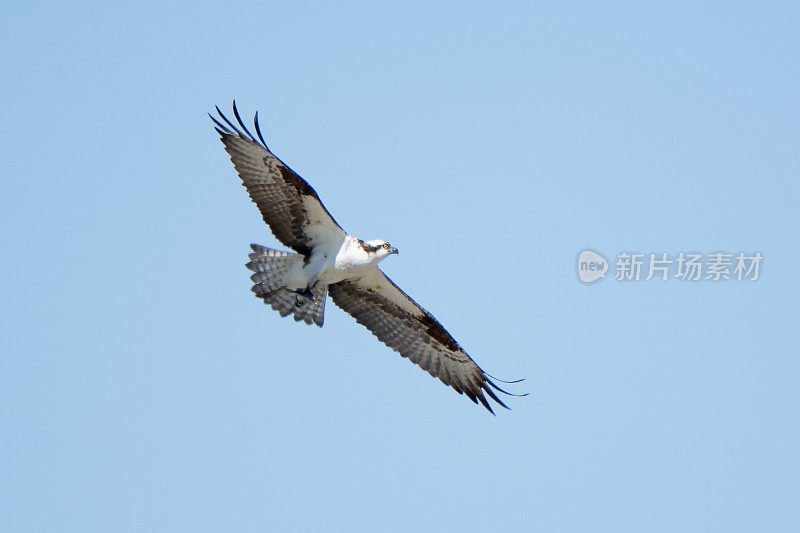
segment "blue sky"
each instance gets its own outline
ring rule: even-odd
[[[0,511],[4,531],[754,531],[794,531],[800,527],[800,391],[797,324],[800,143],[800,10],[794,3],[647,3],[393,4],[116,4],[82,2],[9,4],[0,23],[4,71],[2,140],[0,362]],[[281,319],[252,296],[245,264],[250,241],[278,248],[247,196],[205,114],[216,104],[227,109],[234,96],[247,116],[259,109],[263,132],[274,151],[313,185],[344,229],[362,238],[385,238],[402,251],[382,264],[387,274],[435,315],[484,369],[502,378],[528,378],[513,390],[531,393],[493,417],[393,353],[332,304],[322,330]],[[757,282],[579,282],[575,258],[587,247],[613,260],[618,252],[760,252],[765,259]]]

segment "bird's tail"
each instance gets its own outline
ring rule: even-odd
[[[283,252],[251,243],[253,253],[249,254],[250,262],[246,263],[247,268],[254,272],[250,279],[255,283],[251,289],[255,295],[276,310],[283,317],[293,314],[295,321],[303,321],[307,324],[315,323],[321,328],[323,324],[325,303],[327,296],[327,286],[319,285],[311,291],[311,295],[303,295],[294,290],[286,288],[286,279],[290,270],[296,262],[302,261],[302,256],[294,253]]]

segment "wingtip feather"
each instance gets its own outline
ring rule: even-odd
[[[496,414],[489,403],[486,399],[484,395],[481,393],[477,395],[477,398],[486,409],[494,416],[496,416]]]
[[[257,142],[254,136],[250,132],[242,120],[239,113],[237,108],[235,98],[233,101],[233,109],[235,117],[237,121],[247,135],[253,142]]]
[[[493,388],[498,391],[509,396],[519,397],[523,397],[528,395],[529,393],[520,394],[510,393],[501,388],[491,381],[491,379],[486,379],[485,383],[486,383]]]
[[[220,109],[219,107],[215,105],[215,109],[216,109],[219,115],[228,125],[233,131],[241,137],[244,137],[243,133],[230,121]]]
[[[489,377],[497,381],[507,384],[513,384],[525,381],[525,378],[521,378],[516,380],[509,381],[498,378],[484,371],[484,374]]]
[[[509,410],[511,409],[501,400],[498,397],[490,388],[484,386],[483,390],[495,401],[500,405],[505,408]]]
[[[263,137],[260,128],[258,117],[258,111],[256,111],[254,118],[254,125],[258,136],[262,143],[263,147],[269,150],[268,146]]]

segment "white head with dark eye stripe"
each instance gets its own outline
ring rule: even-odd
[[[382,240],[359,241],[360,247],[366,252],[369,257],[374,257],[377,261],[381,261],[390,255],[399,253],[397,249],[387,242]]]

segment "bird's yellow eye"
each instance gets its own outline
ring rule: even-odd
[[[384,243],[382,247],[385,249],[388,249],[390,247],[389,243]]]

